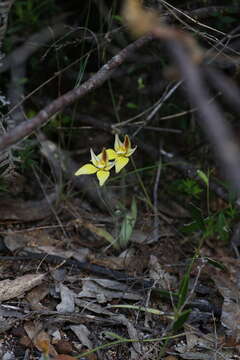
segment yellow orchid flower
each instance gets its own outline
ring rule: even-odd
[[[110,162],[108,154],[105,148],[103,148],[102,152],[98,155],[95,154],[91,148],[90,150],[91,156],[91,160],[92,164],[89,163],[84,165],[78,170],[75,173],[76,176],[90,174],[95,174],[96,172],[96,175],[99,181],[100,186],[101,186],[105,183],[108,178],[110,174],[110,169],[114,166],[114,162]]]
[[[129,161],[129,157],[134,153],[137,147],[131,148],[131,143],[130,139],[128,135],[125,135],[124,139],[124,143],[120,140],[118,135],[116,133],[115,137],[114,150],[112,149],[108,149],[106,150],[109,160],[115,159],[115,167],[116,173],[118,173],[126,166]]]

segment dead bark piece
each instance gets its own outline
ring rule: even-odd
[[[17,298],[21,296],[27,291],[33,288],[41,283],[45,276],[45,274],[28,274],[17,278],[13,280],[5,279],[7,280],[0,281],[0,301],[5,301],[13,298]]]

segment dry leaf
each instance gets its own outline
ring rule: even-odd
[[[89,338],[91,334],[91,333],[85,325],[81,324],[79,325],[70,325],[70,327],[71,329],[83,345],[89,349],[90,349],[94,346]]]
[[[41,285],[36,287],[27,294],[26,298],[29,303],[30,303],[32,311],[33,310],[42,310],[47,309],[39,302],[42,300],[48,295],[49,291],[49,286],[48,286],[45,284],[41,284]]]
[[[45,276],[45,274],[28,274],[17,278],[13,280],[5,279],[7,280],[0,281],[0,301],[5,301],[16,297],[18,298],[22,296],[25,292],[33,288],[41,283]]]
[[[43,329],[42,331],[43,325],[39,322],[34,323],[32,322],[29,322],[25,323],[24,328],[28,336],[31,340],[38,350],[45,354],[53,356],[54,356],[58,355],[55,349],[51,344],[49,336]]]
[[[61,299],[61,303],[59,303],[56,307],[58,312],[74,312],[75,308],[75,293],[66,286],[62,284],[59,285]]]

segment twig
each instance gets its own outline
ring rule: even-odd
[[[157,170],[155,182],[153,192],[153,198],[154,216],[154,222],[153,237],[153,241],[156,242],[160,237],[160,231],[159,226],[160,228],[160,223],[158,213],[158,199],[159,185],[161,173],[162,164],[161,159],[161,146],[160,144],[159,155],[160,153],[159,164]]]
[[[0,138],[0,150],[3,150],[29,135],[36,129],[42,126],[55,114],[59,111],[62,111],[66,107],[87,94],[91,91],[99,87],[108,79],[109,79],[114,72],[128,57],[132,53],[153,39],[153,35],[147,35],[137,40],[122,50],[109,61],[93,76],[79,87],[71,90],[55,100],[43,109],[33,118],[20,124],[14,129],[4,135]]]

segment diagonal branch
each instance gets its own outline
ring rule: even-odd
[[[153,39],[153,35],[147,35],[137,40],[122,50],[109,61],[94,75],[79,87],[74,88],[55,100],[43,109],[34,117],[20,124],[15,128],[4,135],[0,139],[0,150],[4,150],[29,135],[38,128],[46,124],[47,122],[53,115],[62,110],[67,106],[73,103],[87,94],[91,91],[99,87],[107,80],[111,77],[114,72],[128,57],[130,55],[145,44]]]

